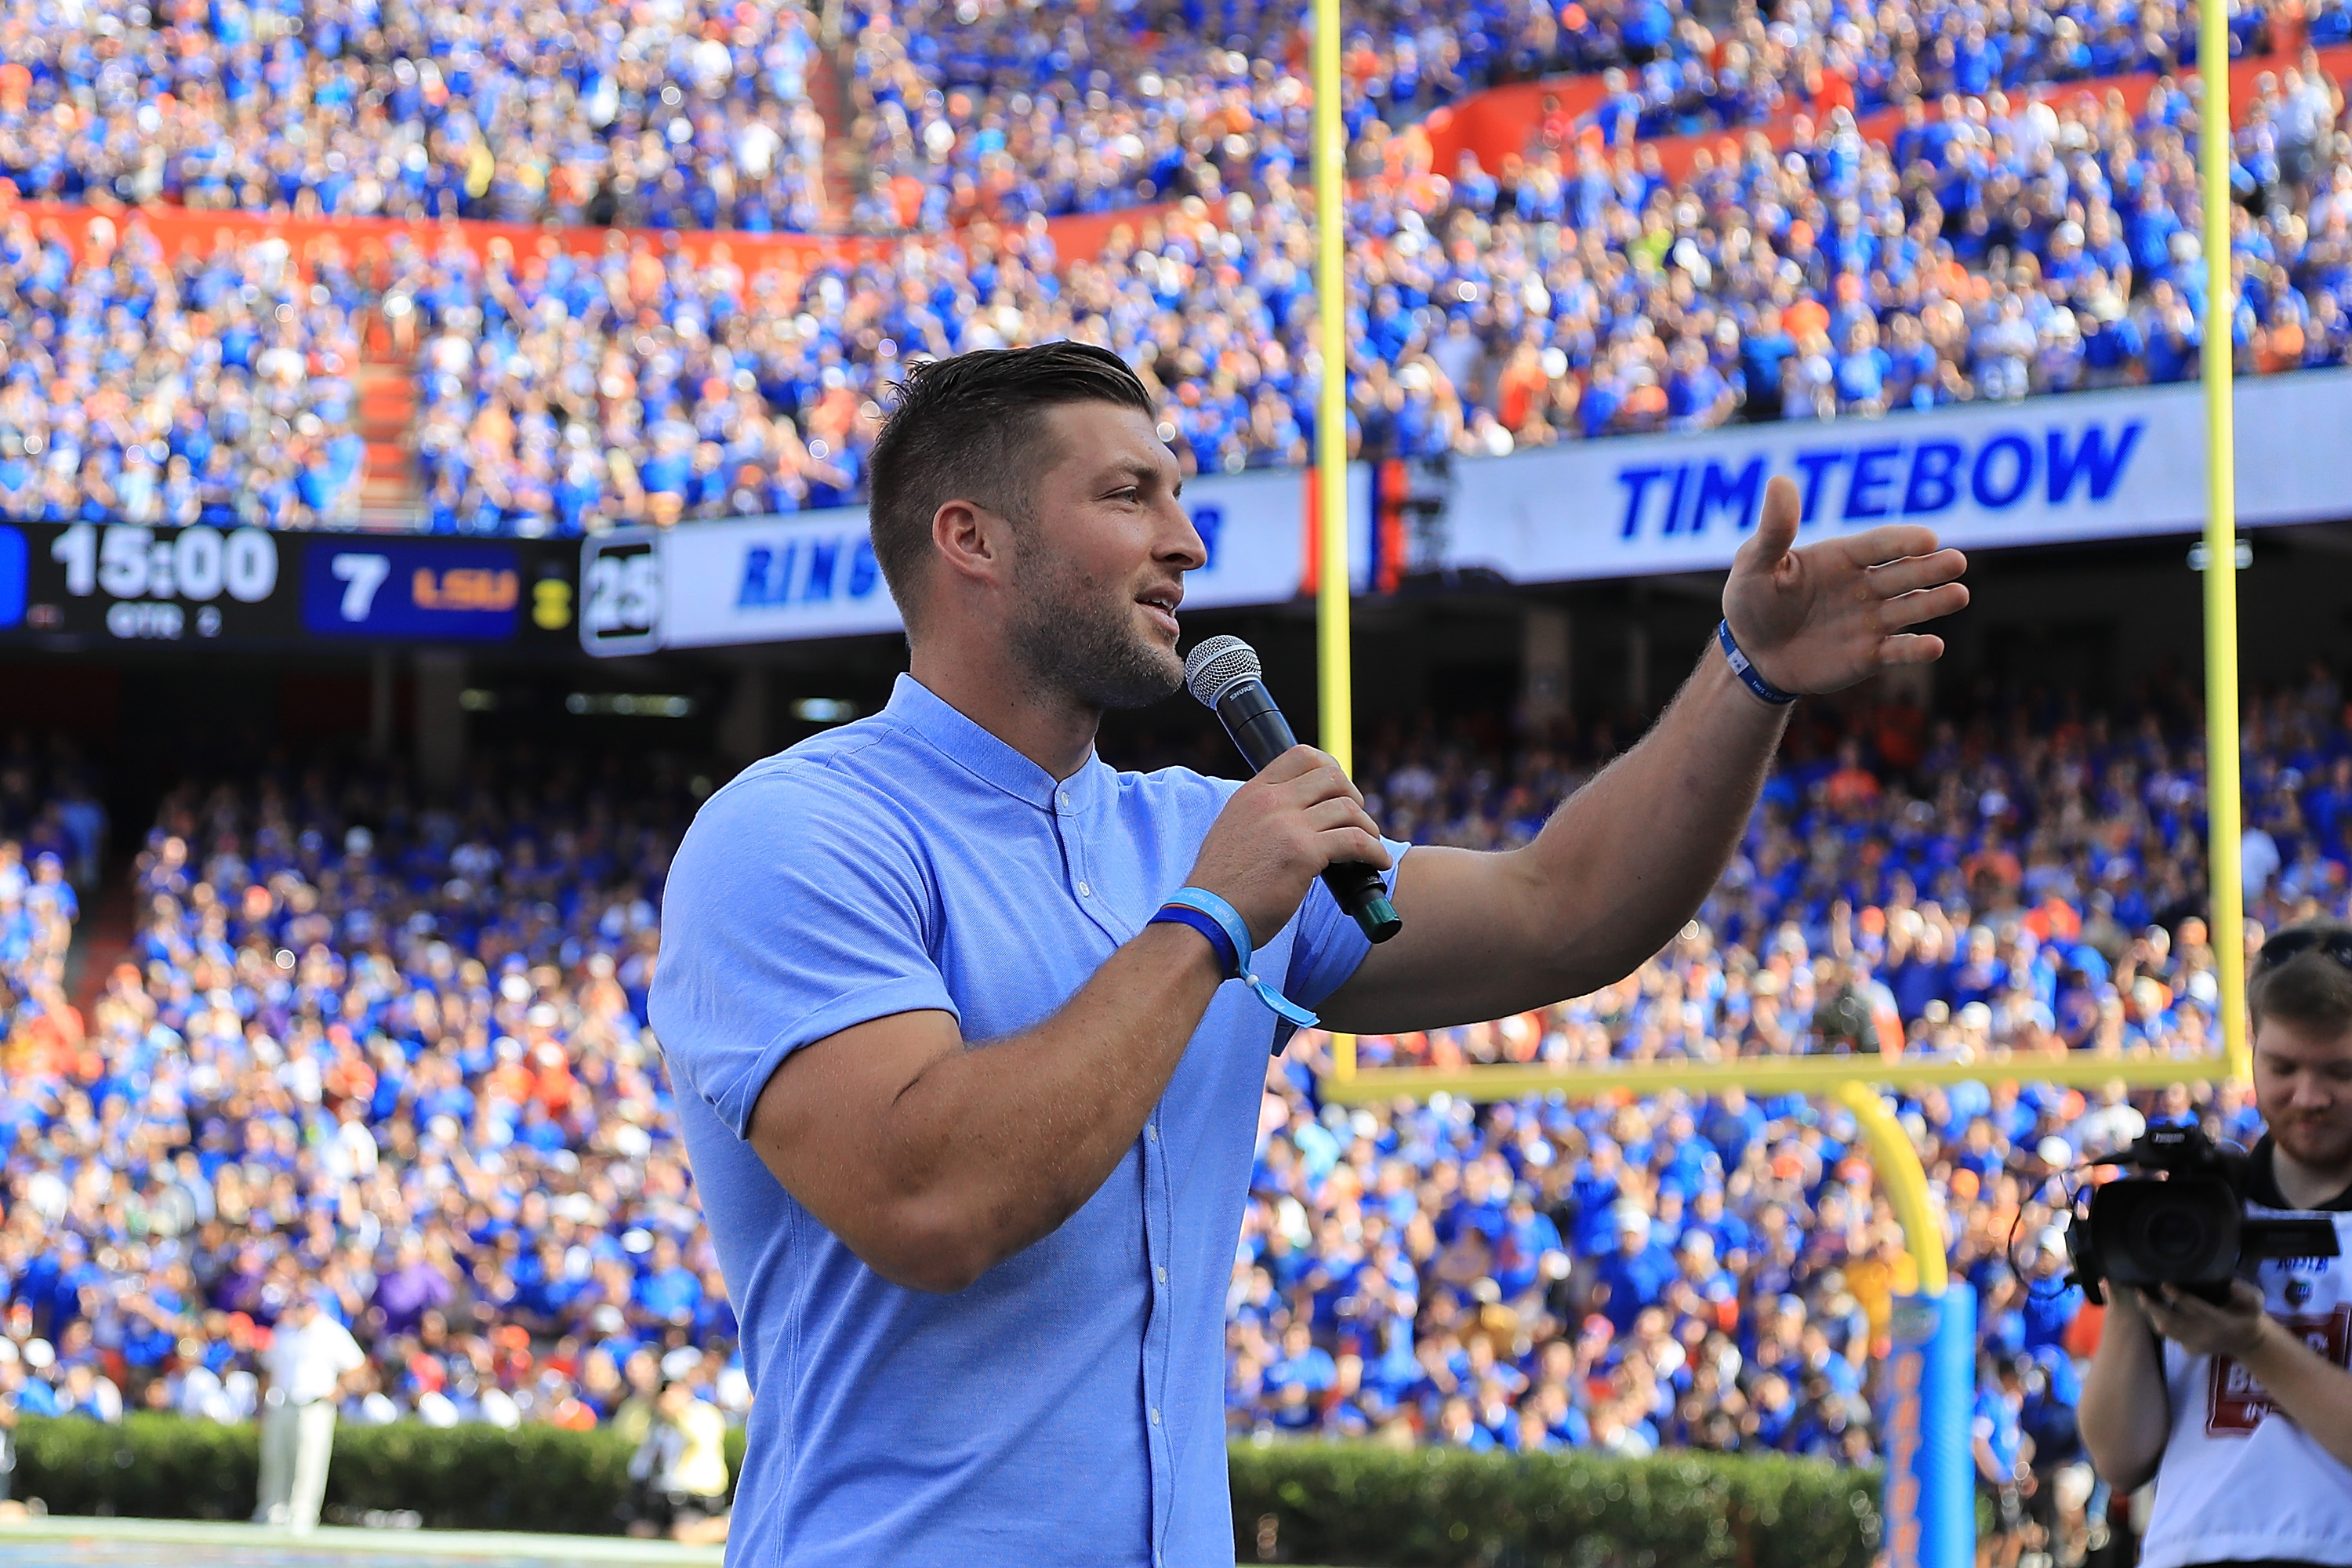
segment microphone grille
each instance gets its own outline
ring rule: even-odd
[[[1186,658],[1184,677],[1187,689],[1202,704],[1213,708],[1221,696],[1235,683],[1262,676],[1262,665],[1254,649],[1244,640],[1227,634],[1206,639],[1194,647]]]

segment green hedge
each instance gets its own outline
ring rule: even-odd
[[[1578,1453],[1526,1457],[1318,1443],[1234,1446],[1230,1464],[1239,1561],[1429,1568],[1868,1568],[1880,1535],[1876,1474],[1797,1460],[1680,1455],[1626,1461]],[[603,1533],[617,1531],[629,1447],[611,1434],[530,1426],[509,1432],[478,1424],[444,1429],[404,1424],[339,1427],[326,1495],[331,1510],[418,1511],[427,1527]],[[23,1421],[15,1494],[42,1499],[52,1513],[242,1520],[252,1512],[257,1468],[256,1429],[135,1414],[115,1427],[76,1419]],[[741,1434],[730,1434],[730,1461],[740,1465]]]
[[[610,1432],[577,1433],[547,1426],[526,1426],[510,1432],[478,1424],[442,1429],[407,1421],[388,1426],[339,1426],[326,1489],[329,1510],[417,1511],[428,1528],[512,1530],[569,1533],[611,1533],[621,1528],[615,1512],[625,1495],[630,1447]],[[55,1514],[244,1520],[253,1511],[258,1468],[257,1429],[135,1413],[116,1427],[79,1419],[25,1419],[19,1426],[16,1496],[41,1499]],[[730,1433],[730,1467],[740,1468],[742,1434]]]
[[[1230,1465],[1239,1560],[1412,1568],[1869,1568],[1880,1538],[1878,1473],[1778,1458],[1739,1458],[1685,1453],[1630,1461],[1581,1453],[1517,1456],[1348,1445],[1233,1446]]]

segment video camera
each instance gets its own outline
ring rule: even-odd
[[[2086,1212],[2073,1213],[2066,1233],[2073,1282],[2081,1286],[2091,1303],[2105,1304],[2105,1282],[2133,1287],[2176,1286],[2217,1305],[2228,1298],[2232,1279],[2242,1266],[2265,1258],[2334,1257],[2339,1252],[2334,1225],[2324,1218],[2248,1218],[2244,1212],[2252,1162],[2243,1150],[2218,1145],[2194,1125],[2153,1125],[2122,1153],[2090,1163],[2132,1167],[2146,1174],[2122,1177],[2094,1190]]]

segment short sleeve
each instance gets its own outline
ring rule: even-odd
[[[1352,976],[1372,945],[1352,917],[1345,913],[1318,877],[1312,884],[1296,919],[1298,924],[1284,986],[1285,994],[1305,1007],[1316,1008]],[[1395,873],[1410,846],[1382,837],[1395,864],[1381,876],[1384,888],[1393,896]]]
[[[919,851],[893,813],[821,763],[798,760],[739,780],[706,803],[680,846],[665,889],[660,952],[648,1012],[673,1077],[703,1100],[739,1137],[745,1136],[759,1095],[789,1053],[858,1024],[903,1012],[937,1009],[960,1017],[925,940],[933,902]]]

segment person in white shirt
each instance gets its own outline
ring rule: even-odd
[[[365,1364],[365,1355],[343,1324],[324,1311],[317,1297],[298,1296],[276,1325],[270,1345],[261,1361],[268,1385],[263,1396],[260,1468],[256,1522],[286,1525],[299,1534],[316,1527],[325,1488],[338,1401],[348,1389],[352,1374]]]
[[[2205,1568],[2259,1563],[2264,1568],[2352,1568],[2352,923],[2314,921],[2282,931],[2263,945],[2248,984],[2256,1102],[2269,1131],[2253,1150],[2245,1198],[2250,1215],[2318,1215],[2335,1223],[2338,1256],[2266,1259],[2234,1282],[2231,1299],[2218,1307],[2179,1289],[2115,1289],[2079,1407],[2080,1431],[2098,1472],[2121,1492],[2157,1483],[2154,1510],[2141,1546],[2141,1568]]]
[[[2245,898],[2251,900],[2259,899],[2283,866],[2283,855],[2274,837],[2259,825],[2251,825],[2242,834],[2242,878]]]
[[[631,1535],[664,1534],[676,1541],[704,1545],[726,1541],[730,1478],[724,1449],[727,1425],[723,1413],[682,1378],[672,1378],[661,1387],[651,1423],[628,1467],[632,1483]]]

